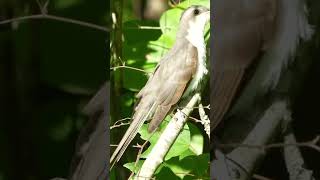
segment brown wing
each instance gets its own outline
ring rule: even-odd
[[[210,114],[211,124],[211,132],[217,126],[231,106],[236,94],[240,88],[248,69],[261,51],[266,48],[268,43],[271,39],[275,25],[276,1],[274,0],[263,0],[248,2],[244,0],[218,0],[213,2],[213,7],[215,7],[214,29],[213,40],[213,63],[211,67],[212,76],[210,81],[211,89],[210,98],[212,110]]]
[[[175,45],[161,61],[157,67],[153,75],[149,79],[147,83],[137,96],[141,99],[135,109],[132,122],[112,155],[110,159],[111,167],[119,160],[130,143],[134,138],[138,131],[146,120],[154,115],[149,127],[149,132],[154,131],[167,114],[172,106],[178,102],[184,91],[187,84],[190,80],[196,68],[196,63],[197,51],[193,46],[181,43]]]
[[[156,103],[157,101],[158,106],[151,121],[149,125],[148,131],[151,132],[155,130],[159,125],[168,113],[173,105],[174,105],[179,101],[185,90],[188,84],[196,70],[197,66],[197,49],[190,45],[186,52],[180,52],[173,56],[171,60],[167,61],[162,67],[166,69],[159,69],[159,71],[166,74],[162,74],[164,78],[160,81],[162,86],[155,92],[157,97]]]

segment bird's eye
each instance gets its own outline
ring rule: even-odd
[[[200,13],[199,9],[195,9],[193,13],[195,14],[193,15],[198,15]]]

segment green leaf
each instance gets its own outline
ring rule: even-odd
[[[194,179],[198,179],[200,177],[209,177],[209,163],[210,165],[209,158],[209,154],[201,154],[203,155],[195,156],[197,155],[188,156],[180,160],[179,159],[178,157],[173,158],[168,161],[166,161],[164,166],[170,168],[172,172],[181,178],[185,178],[184,177],[189,174],[192,175]]]
[[[130,171],[136,173],[134,174],[138,173],[138,172],[141,168],[143,164],[146,161],[144,160],[139,160],[137,164],[137,166],[135,166],[135,162],[127,163],[123,165],[125,167],[130,170]],[[156,174],[160,172],[164,166],[165,165],[161,164],[160,165],[157,169],[155,173]]]
[[[144,160],[139,160],[137,163],[137,165],[135,165],[135,162],[127,163],[123,165],[125,167],[131,171],[131,172],[138,173],[138,172],[143,164],[144,162]]]
[[[140,134],[141,138],[145,140],[150,142],[150,146],[148,147],[146,151],[145,151],[141,154],[141,158],[146,158],[147,156],[150,152],[156,143],[165,127],[167,126],[169,117],[168,119],[168,116],[160,125],[156,132],[152,134],[151,135],[148,131],[148,124],[144,124],[140,129],[138,133]]]
[[[183,129],[165,157],[165,161],[173,157],[179,156],[184,157],[190,155],[198,155],[202,153],[203,151],[203,147],[204,139],[199,129],[194,125],[190,123],[186,124]],[[171,117],[167,117],[165,122],[161,123],[159,129],[152,135],[148,133],[148,124],[144,124],[140,130],[139,131],[139,135],[140,133],[142,139],[147,140],[151,143],[147,150],[143,152],[141,156],[142,158],[146,158],[154,146],[157,142],[164,129],[167,125],[170,118]]]
[[[191,123],[188,123],[189,128],[191,133],[190,147],[189,148],[194,154],[199,155],[203,153],[204,139],[203,135],[202,134],[198,128],[199,127],[197,127]]]
[[[172,157],[178,156],[188,149],[189,148],[190,138],[190,134],[189,127],[187,126],[185,126],[181,133],[180,133],[178,137],[171,148],[165,157],[165,160],[169,159]],[[147,140],[149,140],[150,144],[150,145],[146,151],[141,155],[142,158],[146,158],[154,146],[157,142],[164,129],[167,125],[168,123],[167,121],[163,121],[157,131],[152,135],[148,133],[147,128],[148,130],[148,125],[146,124],[145,123],[139,131],[139,135],[140,134],[142,139]]]
[[[169,168],[165,167],[163,167],[161,171],[159,173],[155,174],[156,179],[160,179],[160,180],[164,179],[171,180],[180,180],[180,178],[173,173]]]
[[[181,14],[182,14],[183,10],[178,8],[174,8],[167,11],[161,16],[160,21],[159,21],[162,32],[164,34],[170,37],[171,39],[175,39],[176,33],[178,29],[179,22]]]
[[[195,155],[195,153],[189,149],[187,149],[187,150],[180,154],[179,158],[182,159],[188,156]]]
[[[206,7],[210,8],[210,1],[206,0],[188,0],[181,3],[175,8],[169,10],[164,13],[163,14],[160,19],[160,25],[162,32],[162,33],[167,35],[173,39],[175,39],[176,33],[178,29],[179,22],[182,12],[190,6],[193,5],[202,5]]]
[[[179,6],[176,7],[186,9],[188,7],[192,5],[200,5],[204,6],[208,8],[210,8],[210,1],[208,0],[187,0],[177,5]]]
[[[173,157],[179,156],[188,149],[189,149],[190,143],[190,134],[189,127],[186,125],[185,125],[182,131],[179,135],[178,137],[171,148],[170,149],[166,156],[165,155],[165,160],[167,160]]]

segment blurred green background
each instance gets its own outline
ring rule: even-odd
[[[88,119],[81,111],[84,106],[109,76],[108,69],[109,40],[108,33],[101,31],[67,23],[40,19],[42,20],[28,20],[4,25],[0,25],[0,118],[1,122],[0,129],[0,180],[40,180],[56,177],[67,177],[71,161],[75,148],[75,143],[80,129]],[[109,23],[109,2],[102,0],[51,0],[48,6],[49,14],[85,21],[107,27]],[[41,13],[36,0],[0,0],[0,21],[15,17]],[[46,2],[40,0],[41,5]]]

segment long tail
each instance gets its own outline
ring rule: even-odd
[[[146,120],[151,116],[155,109],[156,105],[156,103],[152,103],[151,105],[143,106],[137,110],[133,117],[133,122],[132,120],[131,124],[115,150],[112,155],[110,159],[110,165],[111,165],[110,169],[113,167],[116,162],[118,162],[127,148],[136,135],[138,131]]]

